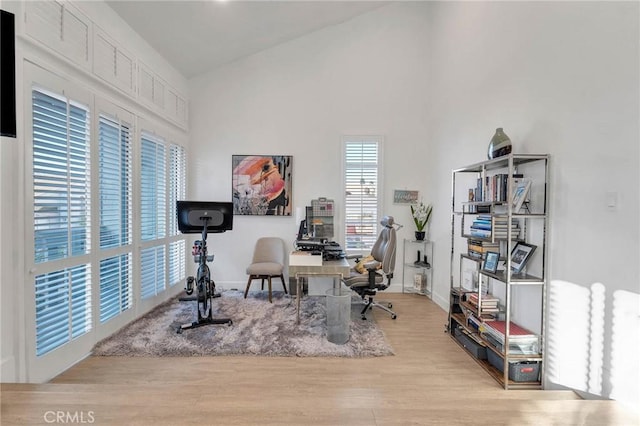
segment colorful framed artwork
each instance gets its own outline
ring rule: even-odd
[[[266,156],[254,155],[232,155],[232,194],[234,211],[234,215],[255,215],[292,216],[292,165],[293,157],[284,155],[270,155]]]

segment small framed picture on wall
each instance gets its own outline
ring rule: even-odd
[[[416,204],[418,200],[419,191],[415,190],[394,190],[393,203],[396,204]]]

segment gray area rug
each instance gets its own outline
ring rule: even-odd
[[[180,335],[176,332],[180,325],[196,321],[196,301],[179,301],[177,297],[160,305],[139,319],[127,325],[113,335],[99,342],[93,349],[94,356],[201,356],[234,355],[285,356],[312,357],[317,356],[352,357],[371,357],[394,355],[382,331],[372,318],[364,321],[359,316],[361,305],[353,305],[349,341],[342,346],[327,341],[326,314],[324,297],[306,296],[301,301],[300,324],[296,324],[296,299],[277,292],[273,293],[273,303],[268,303],[266,291],[249,293],[249,297],[245,300],[241,291],[229,290],[213,301],[213,318],[232,318],[233,325],[207,325],[199,328],[183,330]]]

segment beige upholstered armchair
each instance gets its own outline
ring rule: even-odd
[[[264,285],[266,279],[268,282],[268,292],[269,302],[272,302],[272,278],[279,277],[282,282],[285,294],[287,294],[287,290],[283,274],[285,263],[285,249],[284,242],[281,238],[275,237],[262,237],[256,243],[253,255],[252,263],[248,266],[246,271],[249,276],[244,295],[245,300],[252,282],[255,279],[261,279],[261,289],[264,290]]]

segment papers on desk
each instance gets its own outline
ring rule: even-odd
[[[289,266],[322,266],[323,262],[323,257],[321,253],[315,254],[311,252],[307,251],[294,251],[290,253],[289,260]]]

